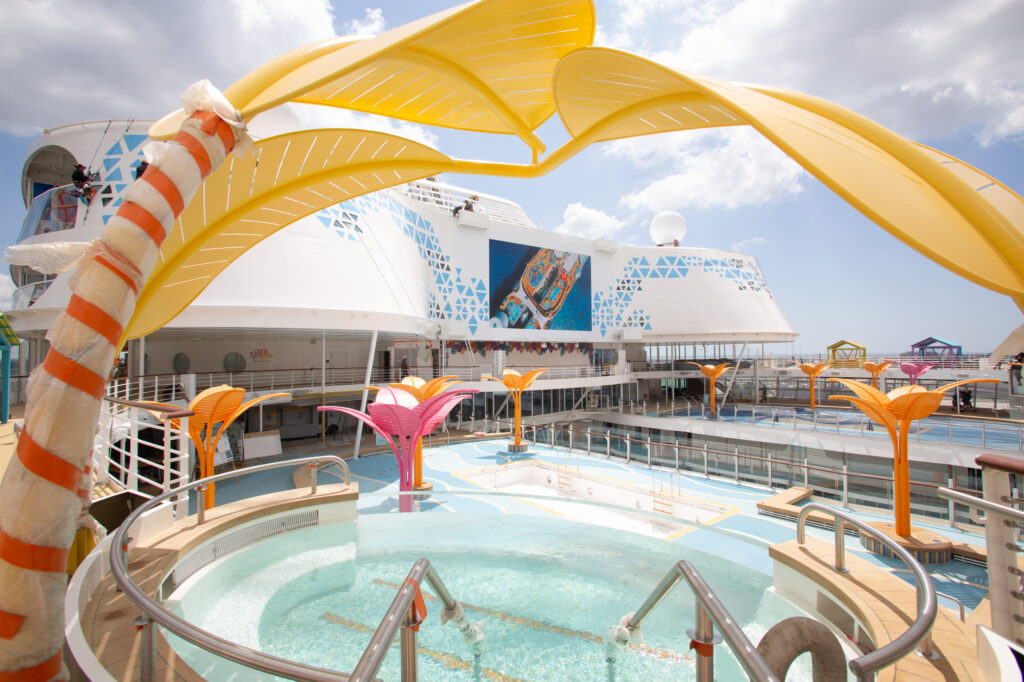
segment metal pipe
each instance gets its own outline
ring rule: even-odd
[[[844,522],[857,527],[861,534],[867,534],[888,547],[914,573],[917,593],[917,617],[907,630],[889,643],[870,653],[850,661],[848,667],[858,679],[869,679],[875,671],[892,664],[911,653],[918,644],[924,644],[922,654],[929,657],[934,655],[930,643],[930,632],[937,614],[936,592],[930,576],[908,551],[881,532],[850,515],[818,503],[810,503],[802,509],[798,518],[797,533],[797,544],[805,543],[805,524],[810,511],[817,511],[834,516],[837,528]],[[837,555],[841,548],[837,541],[836,551]],[[845,561],[836,559],[837,566]],[[837,530],[837,540],[840,536]]]

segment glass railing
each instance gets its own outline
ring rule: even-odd
[[[28,308],[38,300],[48,288],[52,284],[53,280],[46,280],[17,288],[13,293],[12,297],[11,310],[23,310]]]
[[[18,238],[18,242],[33,236],[75,228],[82,195],[81,190],[72,184],[51,189],[33,199],[23,223]]]

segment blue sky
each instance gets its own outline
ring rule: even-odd
[[[649,220],[660,209],[678,210],[688,221],[685,245],[739,250],[757,257],[769,284],[800,340],[775,352],[814,353],[842,337],[864,343],[872,353],[897,352],[930,335],[961,343],[969,352],[988,352],[1024,321],[1016,305],[931,263],[859,214],[752,131],[739,130],[654,136],[594,146],[544,178],[527,180],[449,176],[446,181],[507,197],[521,204],[540,228],[647,245]],[[1007,0],[902,0],[771,0],[595,0],[598,27],[595,44],[632,51],[678,69],[734,80],[787,87],[823,97],[870,117],[908,137],[950,153],[987,172],[1017,192],[1024,193],[1024,59],[1018,37],[1024,33],[1024,3]],[[335,34],[379,32],[451,6],[449,0],[369,0],[365,3],[289,0],[180,1],[171,3],[12,0],[0,6],[0,66],[7,85],[0,106],[0,213],[5,216],[0,243],[12,244],[24,213],[18,186],[25,151],[43,127],[107,118],[155,118],[176,107],[181,91],[202,77],[222,88],[282,51]],[[527,162],[528,156],[521,142],[373,120],[345,112],[315,112],[304,109],[286,113],[304,124],[381,127],[428,143],[455,157]],[[538,131],[551,150],[565,139],[556,115]]]

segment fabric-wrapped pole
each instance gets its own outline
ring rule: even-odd
[[[70,282],[72,294],[67,307],[47,333],[51,347],[42,365],[30,375],[24,425],[16,450],[0,485],[0,642],[0,682],[17,679],[28,682],[66,677],[62,661],[64,621],[63,606],[68,555],[79,515],[88,504],[91,485],[87,475],[101,401],[123,329],[133,314],[135,303],[163,239],[206,175],[221,165],[238,141],[248,141],[237,111],[225,116],[224,98],[205,82],[192,86],[183,98],[191,113],[172,142],[163,145],[144,175],[129,188],[123,204],[79,262]]]

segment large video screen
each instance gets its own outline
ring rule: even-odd
[[[492,327],[587,331],[591,331],[591,273],[589,256],[563,251],[490,239],[489,245],[490,323]]]

